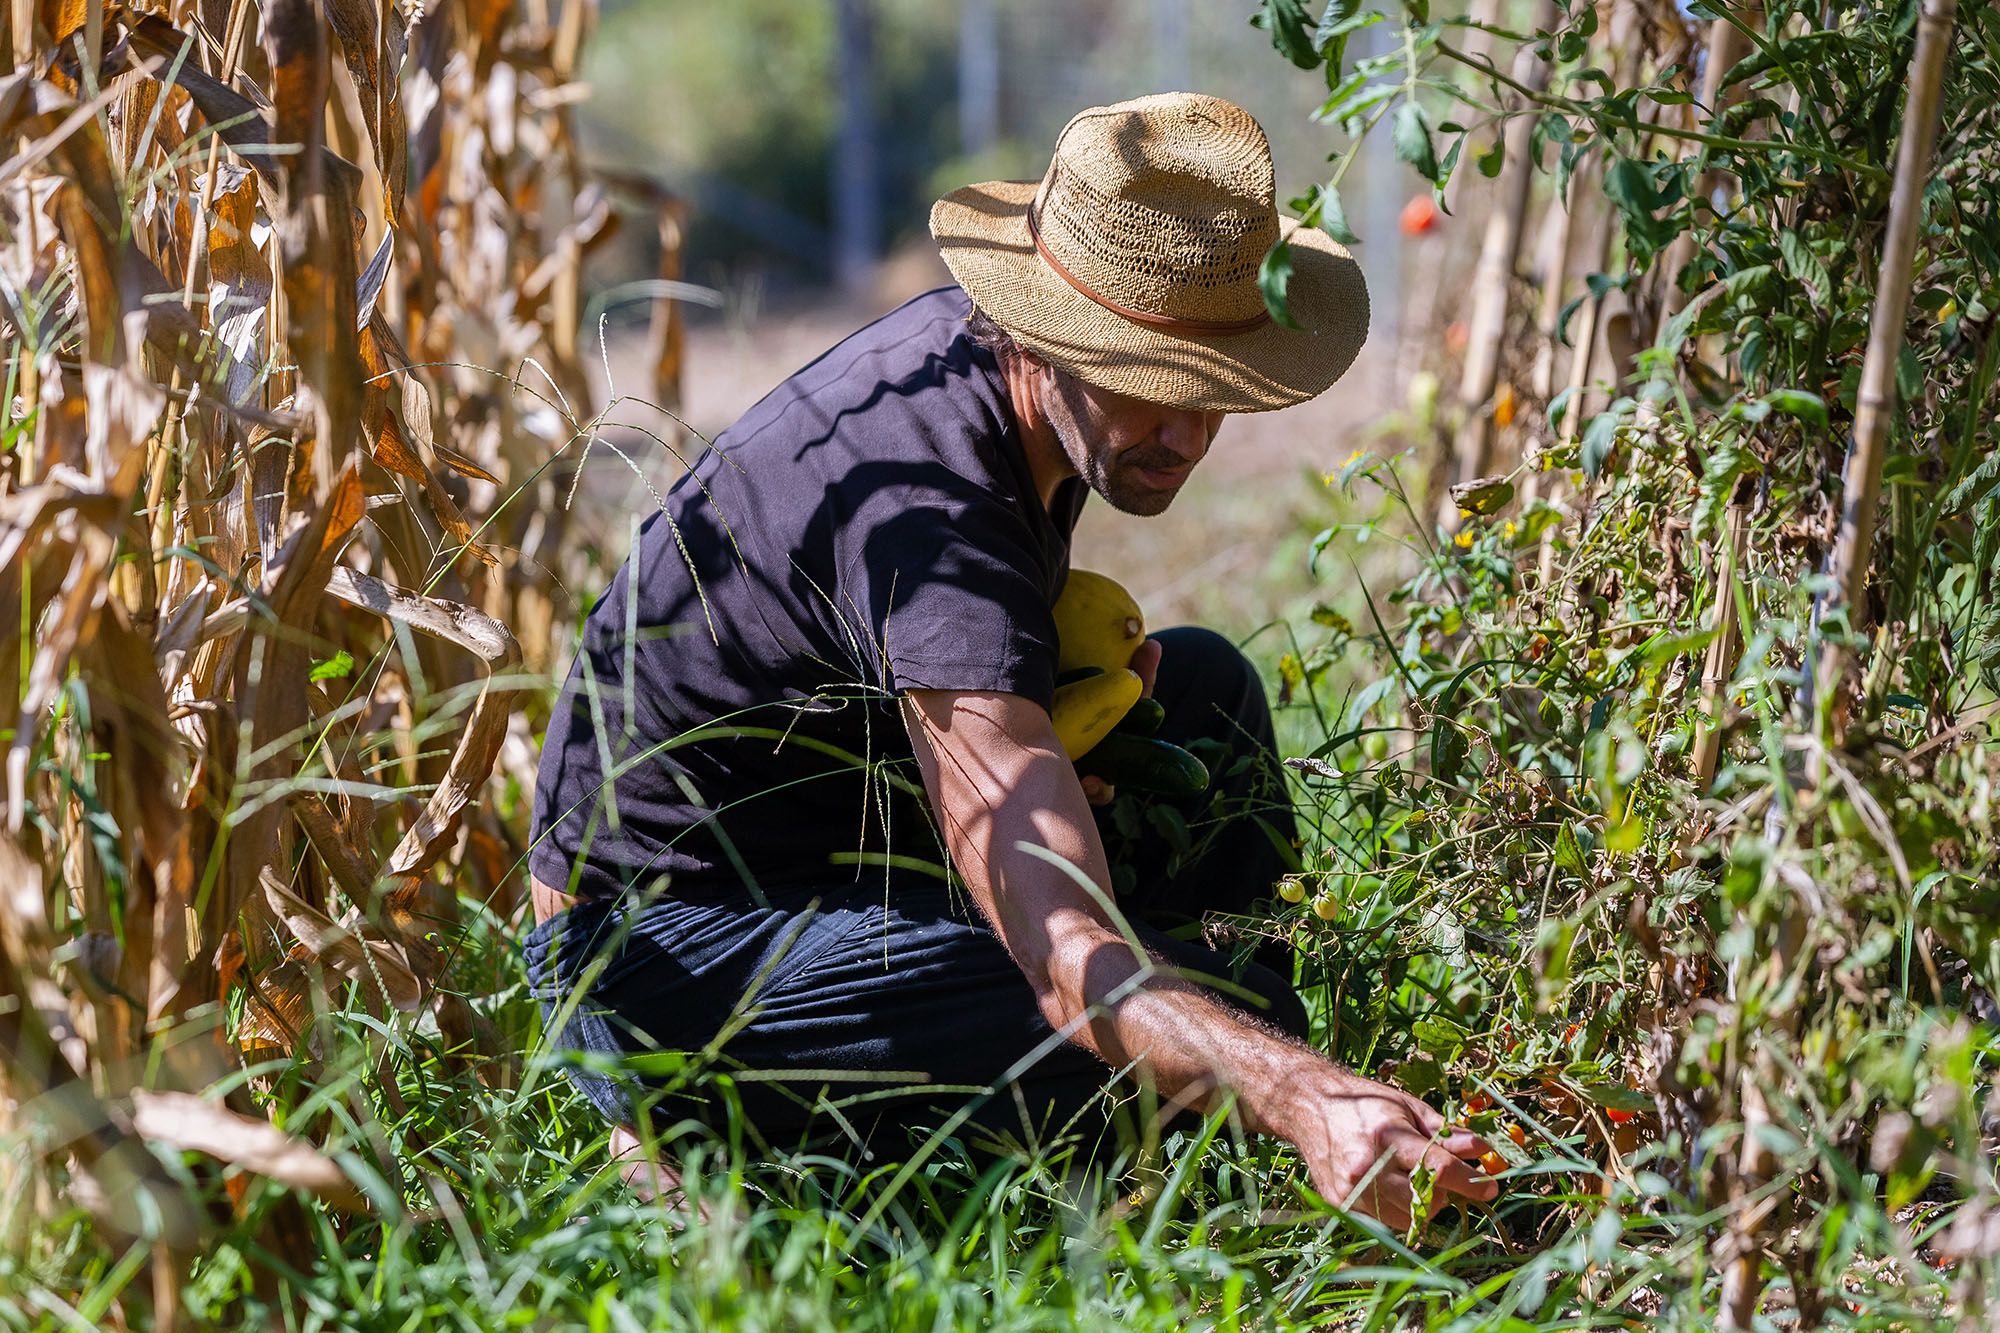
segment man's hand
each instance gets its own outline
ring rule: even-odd
[[[1433,1215],[1455,1196],[1486,1203],[1496,1197],[1498,1185],[1475,1168],[1472,1162],[1490,1148],[1478,1135],[1460,1128],[1440,1138],[1445,1123],[1439,1112],[1403,1091],[1330,1066],[1320,1079],[1310,1080],[1288,1107],[1273,1110],[1274,1127],[1301,1150],[1317,1190],[1332,1203],[1374,1216],[1396,1232],[1407,1231],[1411,1223],[1412,1178],[1419,1165],[1427,1162],[1435,1177],[1428,1210]]]
[[[554,888],[531,876],[531,900],[537,924],[542,923],[573,906],[576,900],[569,893]]]
[[[1141,698],[1148,698],[1152,695],[1163,649],[1157,640],[1145,639],[1134,652],[1128,666],[1140,677],[1142,685]],[[1115,786],[1094,775],[1081,776],[1081,786],[1087,800],[1092,806],[1099,807],[1110,804],[1116,795]]]

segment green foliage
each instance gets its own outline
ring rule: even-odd
[[[706,1215],[642,1203],[619,1182],[594,1116],[557,1080],[502,923],[471,911],[448,980],[528,1063],[515,1084],[426,1028],[384,1025],[353,990],[315,1018],[297,1061],[256,1071],[274,1118],[324,1141],[376,1205],[354,1218],[245,1177],[239,1199],[177,1157],[164,1162],[233,1219],[179,1296],[192,1323],[259,1327],[294,1308],[298,1327],[1245,1327],[1484,1329],[1713,1326],[1724,1298],[1714,1248],[1755,1197],[1775,1205],[1757,1229],[1773,1327],[1966,1328],[1989,1322],[2000,1270],[1992,1133],[2000,976],[2000,751],[1988,721],[2000,707],[2000,475],[1992,412],[2000,251],[1992,119],[2000,105],[2000,16],[1962,5],[1899,369],[1884,524],[1872,551],[1865,637],[1818,605],[1868,333],[1917,5],[1772,3],[1730,82],[1742,100],[1694,134],[1647,118],[1691,103],[1691,68],[1648,68],[1621,85],[1593,5],[1575,0],[1550,32],[1499,33],[1490,63],[1465,54],[1465,20],[1410,3],[1387,15],[1269,0],[1261,16],[1282,58],[1326,77],[1322,122],[1350,137],[1301,210],[1336,238],[1350,235],[1338,192],[1359,140],[1387,118],[1396,153],[1426,181],[1448,185],[1467,137],[1523,114],[1548,197],[1598,179],[1620,234],[1582,301],[1622,294],[1649,322],[1630,376],[1523,407],[1539,446],[1474,491],[1455,532],[1405,483],[1421,466],[1359,451],[1316,488],[1315,595],[1277,666],[1306,833],[1287,898],[1241,928],[1295,943],[1318,1044],[1358,1070],[1396,1079],[1495,1140],[1507,1189],[1494,1209],[1445,1216],[1414,1242],[1302,1207],[1292,1153],[1212,1124],[1089,1176],[1062,1150],[996,1156],[944,1141],[857,1167],[822,1155],[764,1154],[674,1121],[652,1127]],[[30,1227],[31,1189],[0,1195],[0,1328],[87,1328],[146,1275],[147,1246],[110,1243],[77,1208]],[[774,60],[825,35],[812,7],[757,7],[748,30]],[[1850,689],[1826,698],[1808,682],[1825,640],[1855,652]],[[1557,62],[1546,92],[1497,80],[1523,42]],[[1200,830],[1129,814],[1119,833],[1191,847]],[[1349,66],[1346,37],[1387,22],[1398,38]],[[800,142],[824,133],[824,98],[797,96]],[[302,1225],[315,1262],[288,1267],[279,1246]],[[1433,378],[1404,425],[1425,432],[1438,412]],[[724,1089],[698,1058],[676,1058],[689,1086]],[[1516,164],[1492,149],[1472,159],[1490,177]],[[1708,170],[1734,183],[1727,198],[1697,188]],[[1661,271],[1683,237],[1692,261]]]
[[[1879,1262],[1894,1265],[1911,1327],[1983,1317],[1980,1282],[1932,1276],[1916,1254],[1948,1230],[1959,1254],[1994,1207],[1995,1008],[2000,976],[1994,713],[1995,441],[1991,411],[2000,238],[1991,117],[2000,100],[2000,24],[1988,6],[1960,6],[1897,381],[1883,519],[1871,549],[1866,638],[1821,605],[1888,211],[1917,6],[1771,4],[1728,82],[1741,101],[1698,129],[1660,111],[1691,103],[1692,68],[1659,62],[1621,86],[1592,5],[1571,3],[1553,30],[1497,38],[1491,60],[1466,54],[1456,20],[1401,6],[1402,49],[1325,73],[1333,94],[1321,116],[1358,141],[1391,106],[1395,152],[1427,181],[1450,176],[1464,137],[1509,116],[1534,116],[1535,160],[1559,202],[1589,168],[1618,223],[1609,262],[1572,306],[1624,294],[1642,347],[1627,379],[1580,390],[1594,405],[1569,439],[1554,428],[1579,415],[1573,390],[1546,406],[1550,430],[1486,494],[1507,499],[1458,505],[1465,526],[1439,531],[1383,462],[1328,478],[1353,505],[1377,492],[1406,513],[1409,559],[1396,582],[1337,612],[1294,656],[1323,743],[1294,765],[1318,816],[1308,888],[1346,903],[1337,929],[1281,912],[1276,926],[1315,952],[1339,1049],[1450,1099],[1479,1089],[1616,1175],[1660,1179],[1731,1226],[1754,1191],[1776,1192],[1777,1210],[1756,1224],[1779,1299],[1811,1319],[1854,1314]],[[1345,578],[1351,543],[1379,526],[1339,522],[1312,542],[1321,577]],[[1856,665],[1840,691],[1815,691],[1810,670],[1825,643],[1845,644]],[[1555,63],[1545,92],[1506,75],[1519,42]],[[1661,1219],[1664,1244],[1704,1252],[1713,1239]],[[1571,1198],[1556,1210],[1579,1228],[1616,1211]],[[1692,1308],[1719,1319],[1718,1294],[1688,1287]],[[1675,244],[1692,242],[1684,269],[1662,269]],[[1704,172],[1731,192],[1700,193]]]

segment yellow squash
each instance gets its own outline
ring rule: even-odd
[[[1140,698],[1142,687],[1140,677],[1129,669],[1121,668],[1058,687],[1054,694],[1051,715],[1058,738],[1069,758],[1074,761],[1081,758],[1110,732]]]
[[[1145,639],[1143,616],[1132,596],[1115,580],[1087,570],[1073,569],[1053,610],[1058,637],[1059,667],[1061,673],[1094,666],[1109,674],[1127,668],[1134,651]]]

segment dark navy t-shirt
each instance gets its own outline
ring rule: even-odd
[[[676,896],[708,899],[890,877],[942,857],[895,696],[912,687],[1009,692],[1049,704],[1057,662],[1051,606],[1067,574],[1070,536],[1085,496],[1081,481],[1066,481],[1051,514],[1038,500],[997,364],[965,336],[969,299],[953,286],[919,297],[840,343],[755,405],[677,482],[590,616],[545,737],[536,796],[531,871],[545,883],[593,898],[668,885]]]

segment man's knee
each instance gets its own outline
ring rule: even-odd
[[[1206,735],[1236,743],[1248,739],[1269,744],[1270,716],[1263,683],[1254,666],[1229,638],[1201,626],[1184,626],[1160,631],[1151,636],[1163,645],[1156,695],[1170,712],[1168,725],[1188,737]]]

